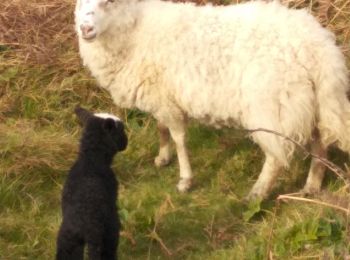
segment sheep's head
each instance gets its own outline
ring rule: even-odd
[[[77,0],[75,12],[75,17],[76,29],[78,33],[78,36],[87,41],[92,41],[101,34],[107,30],[111,23],[113,19],[114,14],[112,12],[116,9],[117,1],[113,0]]]

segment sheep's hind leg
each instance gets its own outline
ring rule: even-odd
[[[267,154],[266,153],[266,158],[261,172],[256,182],[247,197],[248,200],[261,199],[263,199],[267,197],[278,175],[283,167],[281,163],[275,158]]]
[[[154,161],[156,166],[159,167],[165,166],[169,164],[171,159],[170,142],[170,133],[168,128],[164,125],[158,122],[158,128],[160,139],[160,147],[158,156],[154,159],[156,160]]]
[[[322,182],[326,168],[326,167],[320,160],[316,158],[312,158],[311,164],[306,183],[303,189],[302,190],[303,193],[310,194],[319,192],[321,189]],[[324,158],[328,157],[327,156],[327,151],[322,145],[319,140],[319,138],[318,138],[312,142],[311,147],[311,153]]]
[[[177,185],[177,189],[181,192],[185,192],[189,190],[192,184],[192,172],[190,164],[186,146],[185,141],[185,130],[183,125],[178,125],[175,127],[169,127],[170,133],[175,143],[179,163],[180,171],[180,180],[178,184]]]

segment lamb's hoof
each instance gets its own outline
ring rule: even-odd
[[[160,156],[157,156],[154,161],[156,167],[160,168],[161,167],[167,166],[170,162],[170,159],[165,158]]]
[[[188,192],[192,185],[192,179],[190,178],[186,179],[182,178],[177,185],[177,188],[179,192],[183,193]]]

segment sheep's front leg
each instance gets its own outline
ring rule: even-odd
[[[177,185],[177,189],[181,192],[185,192],[189,190],[191,186],[192,182],[192,172],[186,147],[185,140],[185,130],[183,126],[179,127],[169,127],[170,133],[175,143],[179,163],[180,173],[180,180],[178,184]]]
[[[160,140],[160,144],[159,153],[157,157],[155,159],[155,164],[158,168],[159,167],[165,166],[169,164],[171,159],[170,140],[170,133],[168,128],[164,125],[158,122],[158,128]]]
[[[271,156],[267,154],[266,155],[266,159],[261,172],[257,180],[252,189],[247,197],[248,201],[249,200],[260,198],[265,198],[268,196],[271,189],[277,177],[283,166],[281,164],[278,160]]]

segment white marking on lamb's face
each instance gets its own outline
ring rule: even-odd
[[[94,40],[95,38],[106,30],[110,24],[112,17],[110,14],[114,4],[114,0],[77,0],[75,12],[76,24],[76,29],[78,33],[79,37],[85,40],[90,41]]]
[[[117,121],[121,121],[122,120],[114,115],[106,113],[95,113],[94,116],[99,117],[104,119],[108,119],[108,118],[112,119],[117,122]]]

